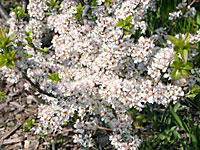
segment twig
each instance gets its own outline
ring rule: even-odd
[[[170,62],[169,65],[167,67],[166,71],[161,73],[161,74],[158,80],[154,85],[155,86],[157,86],[159,82],[160,82],[164,75],[166,73],[170,66]]]
[[[33,83],[34,82],[30,80],[32,79],[29,79],[24,73],[23,76],[32,86],[38,90],[38,92],[48,96],[56,98],[56,96],[52,95],[54,94],[48,93],[46,92],[41,89],[37,84]]]
[[[23,141],[25,139],[22,137],[17,137],[19,138],[5,140],[3,141],[2,145],[6,145],[18,143]]]
[[[40,88],[37,84],[33,83],[33,81],[29,78],[27,77],[25,73],[23,73],[24,80],[25,78],[31,85],[32,86],[36,89],[37,89],[38,92],[42,94],[46,95],[50,97],[56,98],[58,97],[50,93],[46,92]],[[72,96],[68,96],[64,97],[64,99],[68,99],[73,97],[75,95],[70,95]],[[33,96],[35,96],[34,94]]]
[[[104,127],[98,126],[97,129],[99,129],[109,131],[114,131],[112,129]]]
[[[0,13],[1,17],[7,21],[10,17],[9,16],[7,12],[1,4],[0,5]]]
[[[8,132],[2,137],[0,141],[0,145],[2,145],[5,138],[6,139],[7,138],[19,128],[22,124],[19,124],[15,126],[12,130]]]
[[[55,141],[53,139],[51,142],[52,146],[52,150],[55,150]]]
[[[200,0],[193,0],[190,4],[189,6],[191,7],[194,3],[199,2],[200,2]]]
[[[25,9],[26,12],[27,8],[27,0],[23,0],[21,1],[22,9]]]

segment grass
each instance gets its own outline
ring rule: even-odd
[[[174,150],[198,150],[200,147],[200,94],[197,94],[194,99],[186,98],[181,100],[175,105],[172,104],[166,108],[159,105],[153,104],[147,104],[143,111],[134,113],[134,117],[136,122],[137,122],[136,118],[142,114],[143,114],[142,120],[140,120],[140,129],[143,135],[148,135],[143,138],[143,142],[138,150],[167,150],[165,149]],[[175,35],[180,33],[184,34],[188,32],[195,34],[200,28],[200,3],[196,3],[192,6],[195,7],[197,11],[195,18],[180,18],[174,25],[174,21],[168,21],[169,13],[177,11],[176,6],[183,0],[158,0],[156,7],[157,11],[149,11],[145,20],[148,23],[147,36],[151,36],[157,28],[162,28],[166,27],[169,35]],[[196,63],[196,67],[200,67],[198,63]],[[197,59],[200,58],[198,54]],[[195,83],[198,85],[200,83]]]

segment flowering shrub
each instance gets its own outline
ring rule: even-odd
[[[200,74],[199,69],[190,63],[198,54],[198,47],[192,46],[200,42],[200,30],[195,30],[193,34],[185,33],[181,35],[167,36],[169,28],[158,28],[148,36],[148,23],[147,18],[148,12],[157,12],[157,1],[147,0],[96,0],[80,2],[69,0],[63,0],[60,4],[58,1],[42,0],[30,0],[28,6],[28,15],[20,8],[13,9],[10,15],[8,22],[10,28],[8,32],[1,31],[1,40],[5,39],[9,39],[1,45],[0,77],[16,84],[20,79],[24,78],[28,81],[24,85],[27,90],[35,87],[36,93],[46,103],[40,105],[38,109],[38,115],[40,122],[35,128],[35,133],[40,134],[48,134],[58,132],[62,132],[62,126],[66,123],[72,122],[75,131],[74,142],[80,144],[85,147],[93,147],[94,141],[91,134],[102,125],[109,128],[112,132],[109,138],[113,146],[117,149],[137,149],[141,142],[140,136],[134,134],[134,121],[131,117],[129,111],[134,108],[141,112],[146,103],[154,103],[161,104],[167,107],[171,103],[176,103],[180,97],[184,97],[185,93],[182,89],[183,78],[185,84],[190,83],[198,78]],[[196,13],[195,8],[185,0],[177,6],[178,12],[169,13],[168,20],[176,20],[184,17],[189,18],[194,17]],[[53,35],[48,42],[51,46],[47,46],[43,38],[50,34]],[[24,18],[24,14],[30,17],[28,19]],[[196,73],[192,73],[192,66]],[[17,33],[15,38],[10,38]],[[187,45],[182,44],[186,41]],[[183,43],[180,42],[182,38]]]

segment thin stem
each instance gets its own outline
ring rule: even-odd
[[[170,66],[170,62],[169,65],[167,67],[166,71],[161,73],[161,74],[158,80],[154,85],[155,86],[159,85],[158,84],[162,79],[165,73],[166,73]]]
[[[27,6],[27,0],[23,0],[21,1],[22,9],[25,9],[26,12]]]

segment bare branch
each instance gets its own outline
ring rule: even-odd
[[[56,98],[56,96],[52,95],[54,94],[48,93],[42,90],[39,86],[34,83],[33,82],[32,80],[28,78],[24,73],[23,76],[31,85],[32,86],[37,89],[39,93],[52,97]]]

